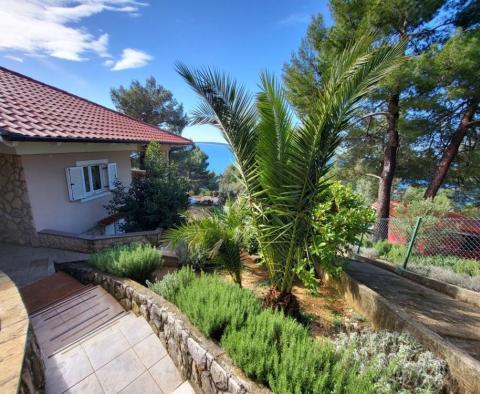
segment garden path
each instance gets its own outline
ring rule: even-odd
[[[143,317],[126,312],[120,304],[101,287],[88,285],[77,288],[75,293],[53,303],[30,315],[31,321],[45,365],[46,394],[61,393],[124,393],[195,394],[189,382],[184,380],[160,340]],[[48,291],[48,282],[70,282],[75,280],[67,275],[56,274],[42,281],[42,286],[36,286],[36,290]],[[64,287],[57,284],[55,288],[60,288],[64,295]],[[33,292],[23,298],[33,297]],[[47,300],[52,297],[43,297]]]
[[[0,270],[6,273],[15,283],[18,287],[22,287],[52,275],[55,271],[53,262],[65,262],[83,260],[88,259],[88,254],[49,248],[24,246],[11,244],[0,243]]]
[[[410,316],[455,345],[468,353],[474,358],[480,360],[480,309],[476,306],[457,300],[449,296],[419,284],[389,271],[370,264],[352,260],[345,270],[352,278],[374,290],[389,301],[402,307]]]

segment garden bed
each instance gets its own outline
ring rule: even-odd
[[[188,379],[199,393],[219,393],[228,392],[233,394],[264,393],[269,391],[249,380],[239,369],[235,367],[219,346],[204,336],[177,307],[147,288],[132,280],[113,276],[94,269],[85,264],[81,263],[64,263],[55,265],[56,270],[66,272],[85,284],[90,283],[101,286],[119,301],[124,308],[144,317],[164,344],[168,353],[181,372],[184,378]]]
[[[446,363],[421,347],[410,335],[391,332],[372,332],[364,318],[355,314],[331,282],[327,282],[319,286],[320,294],[314,296],[303,286],[296,283],[292,292],[299,300],[302,312],[296,320],[262,306],[262,299],[269,286],[264,268],[244,256],[244,268],[242,274],[243,288],[231,282],[231,274],[198,274],[188,267],[165,275],[161,281],[153,283],[146,282],[150,289],[175,305],[198,330],[221,347],[226,354],[225,359],[242,370],[247,377],[277,393],[326,392],[350,393],[355,392],[368,393],[417,392],[419,388],[425,392],[437,393],[452,388]],[[130,284],[125,288],[125,281],[94,272],[89,268],[81,268],[80,279],[99,283],[118,298],[125,308],[141,314],[152,324],[157,332],[170,333],[168,326],[161,327],[165,318],[170,325],[169,319],[152,306],[151,292],[138,284]],[[121,248],[99,254],[89,262],[100,269],[126,276],[135,274],[139,282],[144,283],[147,263],[152,250],[138,245],[128,249]],[[185,377],[195,381],[201,393],[220,392],[228,386],[228,371],[223,379],[207,377],[208,385],[201,381],[205,361],[189,366],[193,357],[191,350],[185,355],[182,349],[190,345],[182,342],[177,339],[189,334],[182,333],[173,338],[172,353],[177,354],[178,365]],[[207,362],[207,375],[216,373]],[[76,269],[68,265],[66,270],[77,275]],[[169,347],[170,338],[166,336],[165,341]]]
[[[299,301],[304,321],[309,326],[311,333],[314,337],[331,337],[342,332],[357,332],[362,331],[371,327],[366,318],[353,310],[346,301],[343,294],[334,282],[330,281],[320,285],[317,294],[313,294],[300,283],[296,283],[293,289],[293,293]],[[244,268],[242,274],[242,285],[247,288],[253,291],[258,297],[263,298],[268,290],[268,276],[264,268],[255,262],[255,258],[251,257],[244,259]],[[227,273],[222,274],[226,281],[231,281],[231,276]]]

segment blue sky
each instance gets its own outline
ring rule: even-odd
[[[175,62],[180,61],[192,66],[210,65],[225,70],[252,90],[256,89],[259,72],[266,69],[280,75],[283,64],[298,47],[312,15],[320,13],[329,21],[327,1],[301,0],[191,1],[175,0],[47,0],[40,2],[33,0],[0,0],[0,65],[14,70],[112,108],[109,92],[111,87],[129,84],[133,78],[142,81],[153,74],[159,83],[171,90],[178,101],[183,103],[188,113],[198,100],[190,89],[174,71]],[[183,134],[197,141],[221,141],[220,135],[209,127],[186,129]]]

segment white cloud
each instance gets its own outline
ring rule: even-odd
[[[116,62],[112,68],[113,71],[116,71],[133,68],[137,68],[145,66],[149,61],[153,59],[153,57],[145,52],[138,50],[130,48],[125,48],[122,53],[121,59]]]
[[[108,52],[108,45],[109,37],[106,33],[96,36],[78,24],[83,19],[107,11],[131,14],[137,14],[140,8],[147,4],[134,0],[20,0],[1,0],[0,15],[0,51],[14,51],[29,55],[48,56],[75,61],[85,60],[88,53],[93,53],[101,57],[108,58],[112,57]]]
[[[14,61],[22,63],[23,61],[24,60],[20,57],[12,55],[5,55],[4,58]]]
[[[279,25],[286,26],[290,26],[300,24],[308,24],[311,20],[311,15],[310,15],[303,13],[292,13],[283,19],[279,21]]]

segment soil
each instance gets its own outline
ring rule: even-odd
[[[319,283],[317,294],[314,295],[300,283],[296,283],[293,289],[293,293],[296,297],[299,303],[302,314],[302,321],[309,325],[312,335],[317,338],[322,338],[327,337],[331,338],[341,332],[347,332],[362,331],[370,327],[365,317],[357,313],[347,304],[342,295],[332,284],[327,284]],[[267,273],[265,269],[262,265],[256,263],[254,258],[250,256],[244,260],[244,268],[242,274],[242,283],[243,287],[250,289],[261,298],[265,297],[269,290],[269,286]],[[231,277],[226,273],[222,273],[226,279],[231,280]]]

